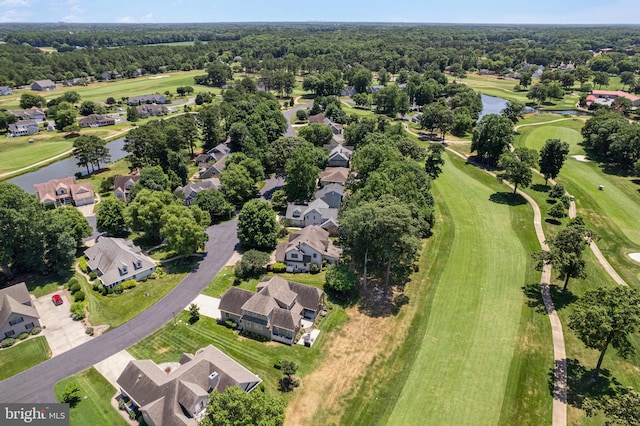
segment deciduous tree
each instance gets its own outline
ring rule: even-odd
[[[248,393],[236,386],[229,386],[223,393],[215,392],[211,393],[205,417],[199,425],[204,426],[242,426],[249,425],[272,426],[281,426],[284,422],[285,403],[281,400],[273,397],[260,388]]]
[[[484,116],[473,132],[471,151],[476,151],[478,156],[482,161],[487,162],[496,163],[501,155],[508,150],[513,138],[512,134],[513,122],[507,118],[496,114],[489,114]]]
[[[106,232],[109,236],[118,237],[123,237],[128,233],[128,229],[125,218],[125,207],[124,203],[114,198],[104,198],[96,207],[96,227],[99,232]]]
[[[558,139],[548,139],[540,152],[539,164],[540,172],[545,176],[545,186],[549,179],[555,179],[558,175],[569,153],[569,144]]]
[[[269,252],[275,249],[280,225],[277,223],[275,213],[268,202],[260,200],[254,199],[246,202],[239,215],[238,224],[238,236],[244,248],[249,249],[254,249],[262,251]]]

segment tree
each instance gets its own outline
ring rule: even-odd
[[[563,142],[558,139],[548,139],[540,152],[539,165],[540,171],[545,178],[545,186],[549,179],[555,179],[558,175],[569,153],[570,147],[567,142]]]
[[[236,264],[235,271],[236,278],[245,279],[257,277],[263,274],[265,270],[265,265],[270,261],[270,255],[271,254],[256,250],[248,250],[243,255],[241,260]]]
[[[62,395],[62,402],[70,404],[71,407],[75,406],[80,400],[80,389],[77,383],[73,382],[66,385],[64,389]]]
[[[54,121],[57,129],[61,131],[66,131],[65,129],[71,126],[76,123],[76,118],[77,114],[75,110],[71,109],[64,109],[62,110],[58,110],[55,115]]]
[[[190,321],[188,321],[192,324],[198,321],[200,317],[200,309],[198,305],[194,303],[189,304],[190,317]]]
[[[127,121],[131,122],[135,122],[139,120],[139,117],[136,106],[130,106],[128,107],[127,108],[127,115],[126,117]]]
[[[20,108],[24,109],[28,109],[34,107],[46,107],[47,103],[45,98],[41,96],[29,93],[23,93],[20,98]]]
[[[599,85],[599,87],[605,86],[609,84],[609,76],[607,72],[603,71],[597,71],[593,73],[593,81],[594,85]]]
[[[557,272],[560,279],[564,279],[563,291],[566,291],[568,284],[570,278],[586,278],[585,262],[582,256],[584,250],[595,235],[592,231],[579,224],[570,224],[559,232],[553,237],[546,241],[549,247],[549,251],[544,251],[536,252],[532,254],[533,259],[537,262],[536,269],[541,270],[546,265],[551,265]]]
[[[246,168],[239,164],[229,164],[221,174],[220,177],[221,188],[224,193],[227,200],[235,206],[239,206],[246,201],[253,197],[256,192],[255,182]]]
[[[190,208],[181,204],[175,204],[164,207],[160,220],[161,224],[160,235],[166,239],[168,248],[174,251],[179,255],[188,255],[204,248],[205,243],[208,239],[208,235],[203,231],[202,212],[197,206]]]
[[[91,236],[93,229],[82,213],[77,209],[71,206],[61,206],[49,212],[48,213],[49,228],[50,232],[55,232],[54,227],[59,233],[66,232],[73,238],[76,247],[82,246],[84,238]]]
[[[527,94],[527,98],[537,100],[539,104],[543,104],[549,96],[548,87],[542,83],[538,83],[531,87],[531,88]]]
[[[100,169],[100,163],[106,163],[111,160],[110,153],[106,141],[94,135],[83,135],[76,138],[73,145],[74,147],[73,154],[77,161],[76,165],[86,167],[88,175],[90,173],[89,169],[89,165],[93,165],[96,169]]]
[[[430,131],[440,130],[444,139],[445,135],[451,128],[453,120],[453,115],[446,105],[439,103],[434,103],[423,108],[420,122],[420,126]]]
[[[370,99],[368,94],[366,93],[355,93],[352,98],[356,106],[363,107],[370,105]]]
[[[274,398],[264,391],[262,387],[248,393],[236,386],[229,386],[221,393],[215,391],[211,393],[205,418],[200,422],[200,426],[242,426],[249,425],[272,426],[281,426],[284,422],[285,403],[281,400]]]
[[[630,335],[637,333],[640,328],[640,297],[637,290],[622,286],[607,288],[600,288],[588,291],[576,302],[575,307],[569,318],[568,326],[572,329],[587,348],[599,350],[600,355],[592,377],[592,381],[597,381],[605,353],[610,345],[614,347],[623,359],[635,353],[635,348],[629,339]]]
[[[271,199],[270,199],[272,207],[275,211],[283,211],[286,209],[288,201],[287,200],[287,195],[283,188],[274,191],[271,195]]]
[[[324,168],[327,161],[326,151],[315,147],[304,139],[299,137],[282,137],[270,144],[266,156],[267,168],[270,172],[274,172],[278,176],[284,176],[287,161],[292,157],[294,152],[300,148],[303,147],[313,153],[313,163],[320,168]]]
[[[99,232],[106,232],[109,236],[118,237],[124,237],[128,232],[125,216],[125,207],[123,203],[113,198],[104,198],[96,207],[96,227]]]
[[[150,242],[157,243],[161,242],[161,229],[164,223],[162,217],[165,208],[169,205],[174,203],[173,196],[167,192],[152,191],[148,189],[142,189],[136,196],[126,209],[126,215],[127,223],[134,231],[143,231],[146,237]]]
[[[566,216],[566,209],[563,203],[561,202],[557,202],[551,206],[548,211],[549,216],[554,217],[552,218],[560,219]]]
[[[231,69],[228,65],[218,62],[214,62],[207,67],[207,75],[206,84],[216,87],[220,87],[224,85],[228,80],[232,78],[233,74]]]
[[[526,89],[531,83],[532,81],[532,73],[530,72],[522,72],[519,81],[519,85]]]
[[[491,162],[496,163],[501,155],[508,150],[513,138],[512,133],[513,124],[511,120],[503,116],[495,114],[489,114],[484,116],[474,130],[472,138],[471,151],[476,151],[480,159],[485,162]]]
[[[317,147],[321,147],[325,144],[329,143],[333,137],[333,133],[330,126],[318,123],[311,123],[308,125],[300,128],[298,132],[299,136],[303,138]]]
[[[212,219],[217,219],[231,216],[235,209],[233,205],[226,201],[223,194],[219,191],[212,189],[198,192],[193,203],[204,211],[208,212]]]
[[[506,179],[514,185],[514,194],[516,193],[519,185],[525,188],[531,184],[532,178],[532,174],[531,167],[533,167],[537,161],[537,153],[534,149],[519,148],[512,152],[510,151],[501,154],[499,161],[499,166],[505,171],[498,175],[499,180]]]
[[[269,252],[275,249],[280,226],[276,220],[276,215],[268,202],[260,200],[254,199],[245,203],[239,215],[238,224],[238,236],[244,248],[249,249],[254,249],[262,251]]]
[[[281,366],[281,371],[283,372],[284,376],[281,382],[282,388],[286,392],[291,391],[295,387],[299,386],[299,381],[295,378],[295,374],[298,369],[298,365],[294,361],[286,360],[282,360],[280,364]]]
[[[522,103],[515,101],[508,101],[505,107],[501,112],[503,116],[504,116],[510,120],[515,124],[522,118],[524,117],[525,105]]]
[[[585,400],[583,406],[588,416],[593,416],[597,410],[602,410],[610,420],[604,423],[607,426],[619,425],[636,426],[640,425],[640,393],[630,388],[629,388],[621,394],[613,396],[606,395],[600,399],[589,398]]]
[[[324,289],[328,292],[334,293],[342,296],[346,296],[354,293],[357,289],[357,280],[355,274],[350,270],[348,266],[344,264],[338,265],[330,265],[326,270]]]
[[[443,156],[445,149],[443,145],[439,144],[430,144],[427,149],[427,154],[425,160],[425,170],[430,179],[435,181],[442,172],[442,168],[445,163]]]
[[[313,198],[316,188],[316,184],[320,170],[314,162],[313,154],[313,150],[305,147],[300,147],[293,152],[292,156],[287,162],[285,168],[285,190],[288,201],[304,202]]]
[[[620,114],[625,115],[633,108],[633,104],[631,100],[627,98],[620,96],[613,100],[611,105],[611,109],[616,112]]]
[[[625,71],[620,73],[620,80],[623,85],[623,89],[624,91],[624,86],[633,86],[635,82],[635,75],[633,72],[629,71]]]
[[[556,198],[558,199],[565,195],[565,189],[563,185],[559,183],[557,183],[549,190],[548,195],[552,198]]]
[[[583,84],[588,80],[590,79],[592,74],[591,70],[587,67],[583,65],[577,66],[574,72],[575,78],[582,84]]]

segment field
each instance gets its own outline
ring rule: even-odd
[[[111,399],[115,396],[116,390],[97,370],[91,368],[61,381],[55,384],[54,392],[58,401],[62,401],[62,395],[66,386],[73,384],[77,384],[80,389],[80,401],[74,406],[70,408],[70,425],[121,425],[125,426],[128,424],[110,403]]]
[[[45,337],[39,336],[15,345],[9,348],[0,350],[0,381],[26,370],[50,358],[51,353]]]

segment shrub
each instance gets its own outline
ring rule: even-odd
[[[97,273],[92,271],[92,272],[89,273],[89,277],[92,281],[97,279]]]
[[[74,294],[74,302],[81,302],[85,300],[85,295],[83,291],[79,291]]]
[[[123,282],[121,286],[125,290],[131,289],[136,287],[138,283],[137,282],[136,280],[128,280],[124,282]]]
[[[279,369],[279,371],[282,367],[282,361],[283,360],[279,359],[274,363],[274,368]]]
[[[108,290],[105,286],[101,286],[100,289],[101,294],[104,296],[106,296],[108,292]]]
[[[62,395],[62,402],[70,404],[71,407],[75,406],[80,400],[80,389],[77,383],[69,383],[65,388]]]
[[[32,335],[36,335],[40,333],[42,330],[42,328],[40,327],[33,327],[30,332]]]
[[[324,284],[325,291],[336,293],[343,295],[347,295],[353,292],[357,289],[357,280],[355,274],[349,269],[347,265],[342,264],[340,265],[332,265],[327,268],[325,279],[325,286]]]
[[[319,273],[320,272],[320,268],[317,264],[313,263],[312,263],[310,267],[310,273],[315,274]]]
[[[120,410],[124,411],[126,408],[126,404],[124,400],[125,399],[119,398],[118,401],[118,406]]]
[[[82,289],[81,288],[80,284],[76,282],[76,283],[70,286],[69,291],[73,294],[74,294]]]
[[[258,276],[264,272],[264,265],[270,260],[270,254],[255,250],[250,250],[245,252],[242,258],[235,268],[235,275],[240,278],[244,279]]]
[[[16,340],[17,339],[11,338],[5,338],[2,342],[1,344],[3,348],[7,348],[12,346],[15,344]]]
[[[560,201],[564,206],[567,209],[571,208],[570,207],[570,199],[568,195],[563,195],[560,199]]]
[[[275,273],[282,273],[286,271],[286,266],[284,263],[280,262],[277,262],[272,265],[272,271]]]
[[[86,260],[84,257],[80,257],[78,261],[78,265],[82,272],[86,273],[88,272],[88,265]],[[71,279],[75,279],[75,277]]]
[[[224,323],[225,326],[230,329],[235,330],[238,328],[238,324],[234,321],[230,319],[227,319]]]
[[[85,329],[85,333],[88,335],[92,336],[94,335],[94,331],[93,327],[88,327]]]
[[[74,285],[79,284],[79,282],[77,278],[76,277],[72,277],[67,283],[67,288],[71,288]]]
[[[84,319],[86,315],[84,310],[84,306],[82,302],[76,302],[71,304],[70,310],[72,319],[77,321],[80,320]]]
[[[550,216],[557,219],[562,218],[566,216],[566,210],[565,206],[561,203],[555,203],[548,211],[549,216]]]
[[[154,272],[147,277],[150,279],[154,279],[154,280],[158,278],[158,274],[155,272]]]
[[[20,340],[24,340],[28,337],[29,337],[30,334],[28,332],[24,332],[22,333],[18,336],[19,341]]]
[[[124,289],[122,285],[120,284],[117,285],[113,287],[113,292],[118,295],[123,293]]]
[[[563,185],[558,183],[559,184],[554,185],[550,191],[549,192],[549,196],[553,198],[561,198],[565,193],[565,189]]]

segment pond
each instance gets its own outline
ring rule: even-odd
[[[508,100],[502,98],[481,94],[483,109],[479,115],[479,119],[488,114],[500,114],[502,110],[506,107]],[[525,107],[525,113],[550,113],[563,115],[567,114],[572,115],[590,115],[584,111],[572,110],[542,111],[530,107]]]
[[[26,192],[31,193],[35,193],[34,184],[41,183],[53,179],[69,176],[73,176],[78,172],[83,175],[87,174],[86,168],[75,165],[77,161],[73,156],[57,162],[32,172],[23,174],[8,181],[17,185]],[[120,138],[106,144],[110,152],[112,163],[125,157],[128,153],[122,150],[124,143],[124,138]]]

